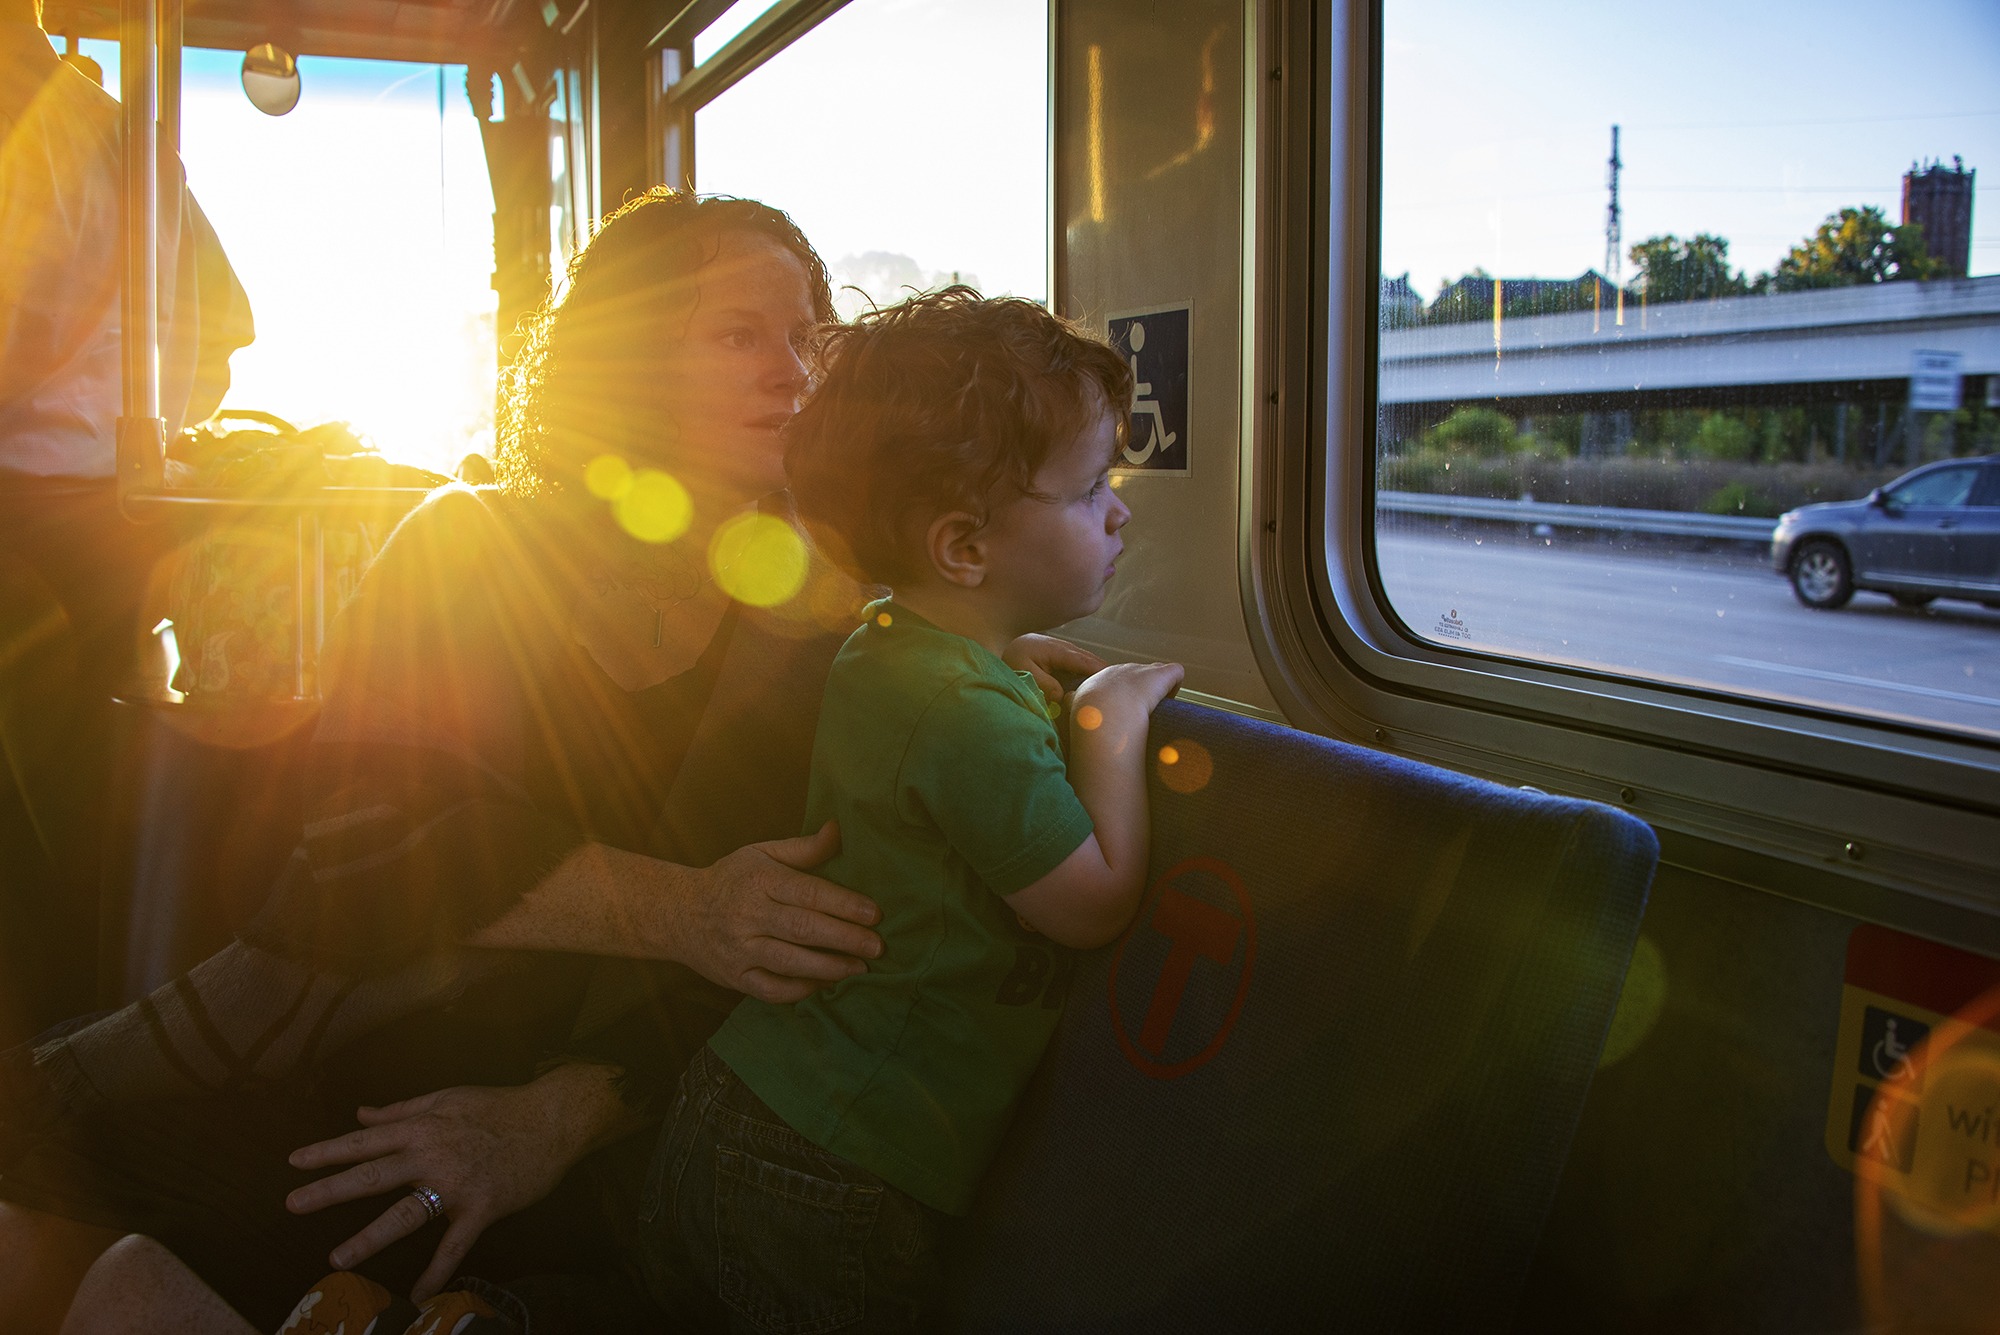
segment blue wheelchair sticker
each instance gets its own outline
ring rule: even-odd
[[[1132,367],[1134,386],[1129,433],[1120,467],[1142,470],[1187,473],[1189,454],[1189,382],[1191,307],[1184,305],[1109,317],[1109,340]]]

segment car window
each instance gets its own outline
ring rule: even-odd
[[[1968,503],[1974,507],[2000,508],[2000,464],[1989,464],[1981,470]]]
[[[1951,507],[1965,504],[1977,469],[1962,466],[1934,470],[1893,486],[1888,491],[1889,499],[1899,506]]]

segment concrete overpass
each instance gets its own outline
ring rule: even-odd
[[[1665,392],[1740,390],[1762,387],[1908,380],[1916,351],[1958,351],[1965,376],[2000,375],[2000,275],[1933,282],[1903,282],[1796,293],[1643,306],[1628,298],[1621,326],[1613,310],[1505,319],[1497,327],[1490,321],[1382,332],[1380,403],[1386,406],[1487,400],[1580,399],[1604,408]]]

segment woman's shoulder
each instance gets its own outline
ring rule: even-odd
[[[514,579],[540,572],[543,563],[536,554],[546,541],[532,503],[506,496],[496,489],[455,483],[435,489],[394,527],[369,570],[382,583],[420,582],[432,588],[456,589],[463,580]]]
[[[475,632],[498,618],[513,621],[550,614],[553,602],[529,504],[500,495],[491,489],[452,484],[432,492],[397,524],[370,566],[344,616],[351,631],[366,627],[372,636],[401,641]]]

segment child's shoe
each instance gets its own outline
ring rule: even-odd
[[[518,1335],[519,1326],[496,1310],[495,1306],[478,1293],[464,1289],[441,1292],[424,1303],[404,1335]]]
[[[409,1302],[359,1274],[342,1271],[323,1277],[297,1304],[278,1335],[401,1335],[418,1316],[418,1310]]]

